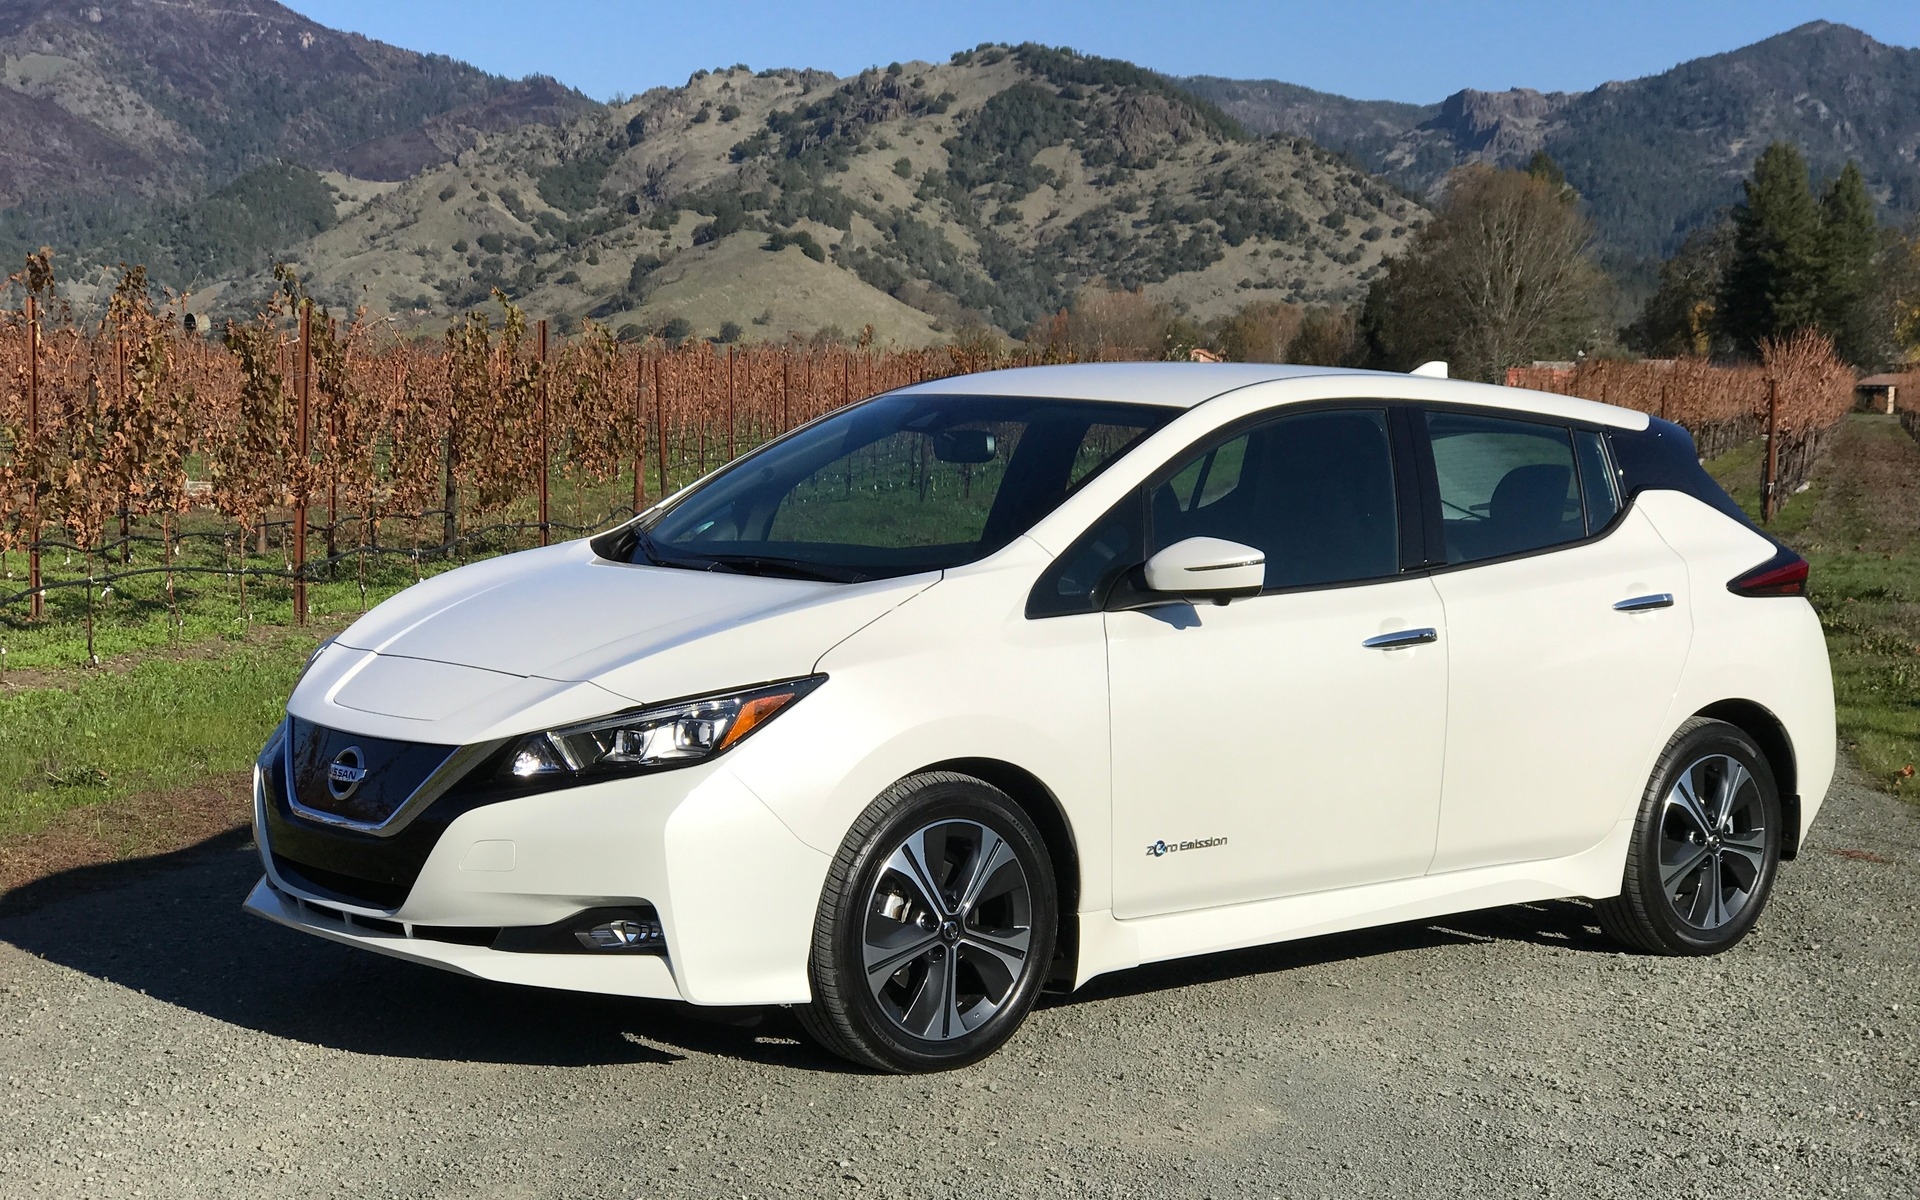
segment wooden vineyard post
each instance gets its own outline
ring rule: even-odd
[[[634,517],[647,506],[647,351],[640,351],[634,362]]]
[[[736,455],[735,432],[736,393],[735,376],[735,347],[729,344],[727,364],[726,405],[726,456],[729,463]]]
[[[130,556],[130,494],[123,494],[120,498],[119,525],[120,541],[120,562],[122,566],[128,565]],[[124,345],[117,321],[114,330],[115,345],[116,385],[119,402],[124,413],[127,397],[126,386]]]
[[[1771,523],[1777,509],[1776,491],[1778,475],[1778,410],[1777,381],[1769,376],[1768,386],[1766,441],[1766,451],[1763,462],[1762,497],[1762,523]]]
[[[653,359],[653,394],[656,423],[656,454],[660,496],[664,499],[668,494],[668,468],[664,416],[664,395],[661,385],[661,373],[660,358],[657,354]]]
[[[448,426],[443,448],[443,541],[450,554],[458,537],[457,514],[458,489],[457,484],[457,473],[459,465],[458,439],[459,415],[457,400],[449,409]],[[417,569],[418,553],[416,545],[414,556]],[[417,526],[414,532],[417,540]]]
[[[549,322],[543,318],[537,322],[538,406],[539,429],[538,434],[538,510],[539,542],[542,547],[549,545],[549,394],[546,368],[548,355]]]
[[[782,360],[782,382],[780,432],[785,432],[790,426],[791,359],[791,350],[783,347]]]
[[[293,604],[296,626],[307,625],[306,553],[309,447],[311,340],[311,300],[302,300],[299,317],[299,359],[297,383],[296,443],[295,450],[296,465],[293,522]]]
[[[44,617],[40,540],[39,501],[41,480],[37,468],[28,492],[28,510],[30,618],[37,621]],[[39,453],[38,356],[39,344],[39,323],[36,297],[30,294],[26,299],[27,332],[29,342],[27,392],[28,424],[28,443],[37,460]]]
[[[328,521],[325,546],[329,579],[337,573],[337,533],[339,517],[339,454],[344,442],[344,414],[339,404],[331,404],[328,416],[329,439]],[[338,324],[330,317],[328,323],[329,346],[338,346]]]
[[[290,376],[286,342],[280,341],[276,347],[276,356],[279,392],[279,399],[284,402],[286,395],[285,391],[286,383]],[[268,553],[268,519],[270,508],[263,505],[259,518],[256,536],[255,555],[263,557]]]

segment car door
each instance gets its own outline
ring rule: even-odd
[[[1402,501],[1416,485],[1404,454],[1397,478],[1393,434],[1397,417],[1385,407],[1350,406],[1278,416],[1220,438],[1181,460],[1143,496],[1147,555],[1188,537],[1216,537],[1255,546],[1267,555],[1264,594],[1225,605],[1170,604],[1106,614],[1113,763],[1114,909],[1118,917],[1135,917],[1417,876],[1432,857],[1444,742],[1447,655],[1437,592],[1424,574],[1402,574]]]
[[[1651,759],[1672,726],[1668,709],[1682,673],[1691,635],[1684,563],[1637,510],[1621,511],[1603,436],[1595,430],[1478,412],[1433,410],[1424,414],[1430,527],[1445,565],[1432,576],[1444,607],[1450,654],[1446,762],[1434,872],[1567,856],[1594,845],[1627,813],[1643,788]]]

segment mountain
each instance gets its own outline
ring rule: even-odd
[[[253,169],[282,160],[318,169],[341,168],[373,179],[399,179],[444,162],[489,134],[570,117],[595,106],[585,98],[547,79],[509,81],[440,55],[424,55],[326,28],[268,0],[0,0],[0,210],[0,244],[10,251],[39,239],[98,248],[114,234],[157,216],[153,204],[189,202]]]
[[[1587,201],[1608,249],[1621,259],[1665,254],[1740,194],[1740,182],[1766,144],[1780,138],[1800,144],[1817,172],[1832,175],[1850,158],[1858,161],[1889,218],[1920,212],[1920,50],[1887,46],[1848,26],[1816,21],[1741,49],[1684,63],[1661,74],[1573,93],[1463,91],[1426,107],[1355,101],[1282,84],[1197,77],[1180,81],[1192,93],[1221,106],[1252,129],[1314,136],[1410,189],[1430,195],[1451,169],[1468,161],[1520,167],[1539,149],[1552,154]]]
[[[1387,101],[1358,100],[1275,80],[1237,80],[1213,76],[1194,76],[1176,81],[1185,89],[1219,107],[1249,131],[1259,135],[1277,134],[1308,137],[1323,145],[1340,149],[1389,146],[1407,131],[1433,118],[1441,106]]]
[[[873,325],[881,340],[924,344],[977,320],[1017,334],[1059,309],[1087,282],[1139,289],[1200,319],[1228,313],[1255,299],[1349,303],[1426,213],[1416,201],[1304,138],[1255,138],[1216,107],[1131,64],[1029,45],[980,47],[942,64],[897,64],[846,78],[802,70],[700,72],[683,87],[656,89],[620,106],[587,111],[556,127],[530,126],[489,139],[394,186],[326,176],[325,185],[361,198],[338,208],[341,220],[287,251],[320,298],[433,323],[502,289],[535,314],[651,329],[679,321],[710,337],[732,323],[754,338]],[[241,309],[261,298],[270,280],[259,270],[208,293],[204,303]]]

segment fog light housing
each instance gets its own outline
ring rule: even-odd
[[[616,919],[575,932],[575,937],[585,949],[600,951],[654,950],[663,942],[664,934],[659,921]]]

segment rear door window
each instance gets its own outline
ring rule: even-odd
[[[1583,539],[1588,533],[1571,430],[1565,426],[1449,412],[1429,412],[1426,417],[1436,473],[1446,562],[1454,565],[1531,552]]]

